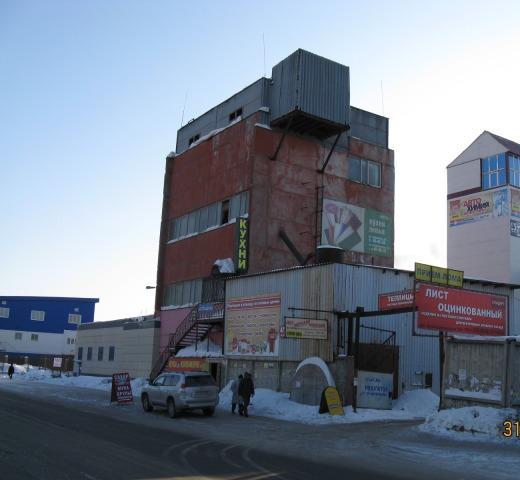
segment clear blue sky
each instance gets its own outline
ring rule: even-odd
[[[485,129],[519,141],[520,9],[518,2],[482,2],[474,1],[426,2],[270,1],[259,2],[169,1],[4,1],[0,3],[0,292],[5,295],[100,296],[96,319],[105,320],[152,312],[154,292],[143,288],[155,284],[165,154],[174,149],[186,94],[185,121],[206,111],[264,74],[263,41],[265,37],[267,77],[273,65],[300,47],[345,64],[351,67],[351,104],[390,117],[390,145],[396,152],[396,267],[410,268],[415,260],[445,265],[446,211],[445,166]]]

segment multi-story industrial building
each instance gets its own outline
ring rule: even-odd
[[[447,205],[448,228],[447,243],[448,267],[464,270],[465,276],[507,283],[520,284],[520,144],[511,141],[486,131],[485,131],[447,167],[448,192]]]
[[[337,246],[335,260],[356,263],[393,267],[394,169],[393,151],[388,148],[388,119],[350,105],[350,79],[348,67],[300,49],[273,67],[272,78],[262,78],[178,130],[176,151],[167,156],[157,277],[156,312],[161,318],[163,330],[173,333],[190,310],[180,307],[201,302],[203,279],[209,276],[217,259],[232,259],[237,273],[252,273],[322,261],[319,246]]]
[[[95,304],[100,300],[95,298],[39,297],[23,296],[0,296],[0,354],[3,358],[6,354],[10,360],[20,361],[27,357],[30,362],[36,362],[42,357],[65,356],[73,356],[75,351],[76,333],[78,325],[90,323],[94,320]]]

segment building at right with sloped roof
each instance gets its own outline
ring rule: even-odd
[[[485,131],[447,166],[447,261],[449,267],[464,270],[465,276],[505,283],[520,283],[520,144]]]

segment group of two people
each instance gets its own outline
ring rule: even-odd
[[[250,373],[245,372],[244,375],[240,374],[237,379],[233,380],[230,387],[232,394],[232,398],[231,413],[234,414],[238,403],[238,413],[242,416],[248,417],[248,410],[251,400],[255,393],[254,386]]]

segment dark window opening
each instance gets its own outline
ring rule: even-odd
[[[102,361],[103,359],[103,352],[104,354],[103,349],[104,351],[103,347],[98,347],[98,361]]]
[[[240,107],[240,108],[229,114],[229,121],[231,122],[235,120],[242,115],[242,107]]]
[[[114,361],[115,353],[115,348],[114,346],[110,346],[109,349],[109,355],[108,360],[110,361]]]
[[[194,135],[195,136],[189,138],[189,146],[190,146],[195,142],[199,140],[200,136],[200,134],[198,134]]]
[[[83,347],[79,347],[78,350],[77,358],[78,360],[82,360],[83,354]]]
[[[87,350],[87,359],[88,361],[92,360],[92,347],[88,347]]]
[[[220,224],[223,225],[229,222],[229,212],[230,204],[229,200],[225,200],[222,202],[221,215],[221,220]]]

